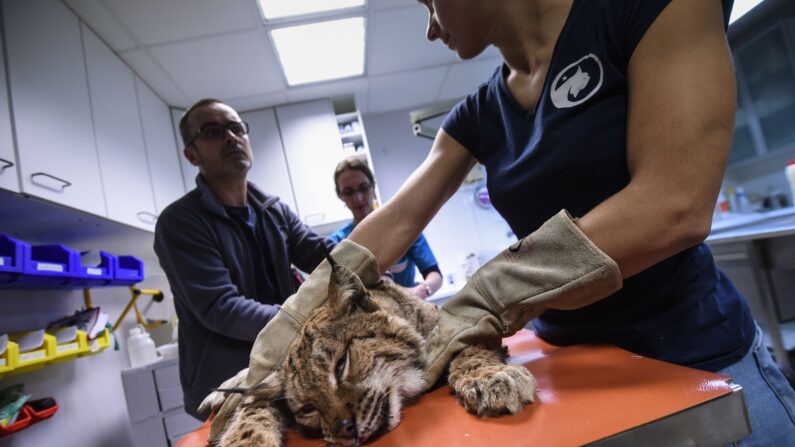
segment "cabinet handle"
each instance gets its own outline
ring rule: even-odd
[[[5,164],[1,167],[0,168],[0,175],[6,169],[10,167],[14,166],[14,163],[8,160],[1,158],[0,157],[0,162],[1,162]]]
[[[34,184],[56,192],[63,192],[65,188],[70,186],[73,184],[66,180],[57,177],[47,173],[42,172],[38,172],[30,175],[31,182]],[[44,177],[52,179],[62,183],[62,186],[58,189],[46,183],[41,183],[36,181],[37,177]]]
[[[141,212],[137,212],[137,215],[138,219],[144,222],[149,224],[153,224],[155,223],[157,219],[157,215],[153,214],[154,213],[143,211],[139,211]]]

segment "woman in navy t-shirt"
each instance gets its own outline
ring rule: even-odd
[[[457,188],[476,160],[487,168],[490,200],[520,238],[532,235],[563,208],[578,220],[569,220],[586,240],[588,249],[612,259],[624,286],[604,297],[593,292],[582,306],[574,306],[562,286],[533,324],[539,337],[558,345],[605,341],[649,357],[726,374],[743,386],[753,432],[743,445],[795,445],[795,395],[771,358],[743,297],[716,265],[704,241],[711,228],[711,217],[731,145],[736,99],[732,60],[725,36],[732,0],[419,0],[429,10],[428,40],[439,40],[464,60],[475,57],[491,44],[497,47],[505,60],[491,78],[455,107],[445,120],[428,157],[392,199],[352,231],[350,238],[373,251],[381,265],[392,265]],[[505,283],[526,280],[528,290],[537,288],[543,278],[503,276]],[[453,298],[444,306],[466,311],[459,302],[479,302],[470,290],[466,299]],[[538,247],[554,245],[534,237]],[[575,287],[578,299],[589,293]],[[497,298],[510,309],[507,295]],[[565,254],[559,263],[566,270]],[[532,312],[513,314],[534,317]],[[490,271],[492,280],[501,272]]]

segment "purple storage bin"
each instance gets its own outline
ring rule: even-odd
[[[100,264],[93,266],[86,266],[81,263],[77,264],[77,274],[69,280],[69,285],[82,286],[101,286],[110,284],[114,278],[114,272],[116,261],[115,256],[101,250],[99,251],[100,259]]]
[[[144,270],[143,261],[133,256],[127,255],[115,256],[114,277],[110,284],[119,285],[132,285],[143,280],[144,274]]]
[[[46,285],[55,286],[68,284],[69,280],[77,275],[77,266],[80,262],[80,256],[77,251],[59,244],[37,245],[25,247],[23,271],[19,277],[18,282],[35,285]]]
[[[16,282],[23,270],[25,246],[29,244],[27,244],[0,233],[0,284],[7,284]]]

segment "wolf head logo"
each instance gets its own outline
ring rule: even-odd
[[[592,54],[588,54],[565,68],[558,73],[551,85],[550,92],[550,97],[554,105],[558,108],[569,108],[580,104],[586,101],[598,91],[602,84],[603,78],[603,70],[601,62],[598,57]]]

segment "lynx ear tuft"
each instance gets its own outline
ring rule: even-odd
[[[358,276],[351,270],[341,265],[333,265],[329,283],[328,298],[327,304],[331,310],[333,315],[338,316],[345,315],[357,309],[367,312],[373,312],[380,309],[370,295]]]
[[[326,243],[321,243],[321,246],[324,252],[324,254],[329,263],[332,267],[333,268],[337,266],[338,265],[331,255],[331,254],[328,248],[325,244]]]
[[[241,394],[245,396],[254,396],[263,399],[272,400],[280,398],[283,393],[283,374],[281,369],[276,369],[261,382],[258,384],[248,388],[244,387],[222,388],[216,388],[212,391],[219,392],[230,394]]]

